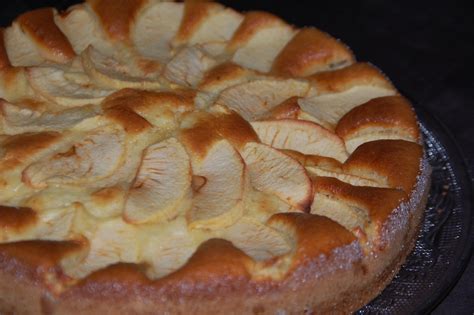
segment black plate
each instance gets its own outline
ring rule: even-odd
[[[427,313],[442,301],[460,277],[470,258],[472,242],[470,232],[471,224],[474,214],[472,209],[473,201],[473,195],[471,179],[467,171],[467,167],[458,147],[445,127],[435,118],[424,109],[418,109],[417,113],[421,123],[421,129],[425,138],[425,146],[429,161],[433,169],[431,188],[423,225],[414,250],[409,256],[399,272],[387,288],[376,298],[372,302],[361,309],[355,314],[420,314]]]

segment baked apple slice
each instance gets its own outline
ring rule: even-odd
[[[362,177],[358,175],[352,174],[344,167],[344,164],[332,158],[315,155],[306,155],[296,151],[288,150],[281,150],[286,154],[290,156],[302,164],[308,172],[311,177],[319,176],[332,177],[339,179],[341,181],[357,186],[367,186],[378,187],[382,186],[380,183],[371,179]]]
[[[151,225],[140,227],[140,235],[146,236],[146,242],[143,244],[142,259],[148,263],[147,274],[151,279],[158,279],[175,271],[184,265],[196,250],[200,243],[210,237],[207,233],[197,229],[193,230],[189,229],[185,218],[181,216],[165,224]]]
[[[250,177],[251,183],[255,189],[275,195],[292,206],[296,210],[305,210],[309,205],[312,199],[312,188],[311,181],[302,165],[287,155],[267,145],[253,142],[245,144],[241,152],[248,170]]]
[[[315,197],[311,207],[311,213],[317,214],[329,217],[342,225],[351,231],[363,241],[367,239],[374,245],[380,245],[388,239],[387,237],[393,228],[387,228],[388,225],[404,226],[397,217],[404,209],[398,206],[406,200],[407,196],[402,190],[398,189],[373,187],[355,186],[342,182],[334,178],[326,177],[315,177],[313,181],[315,193]]]
[[[103,30],[96,15],[87,4],[81,4],[70,7],[65,14],[61,14],[55,13],[54,17],[54,21],[61,31],[61,32],[65,34],[76,54],[80,55],[88,46],[92,45],[102,52],[114,52],[113,42],[107,40]]]
[[[177,216],[186,200],[190,200],[191,186],[191,167],[189,158],[183,146],[174,138],[170,138],[166,140],[153,145],[147,148],[143,154],[142,162],[133,185],[130,190],[126,201],[123,215],[125,220],[130,223],[137,224],[153,221],[166,221]]]
[[[45,112],[26,106],[13,104],[3,100],[0,100],[0,130],[2,134],[7,134],[9,135],[35,131],[36,132],[62,130],[68,128],[85,119],[93,116],[101,112],[97,106],[89,105],[71,108],[67,108],[63,110],[52,112]]]
[[[107,89],[101,89],[93,87],[90,82],[85,81],[81,83],[69,80],[66,73],[63,69],[54,67],[34,67],[29,69],[28,70],[28,80],[33,90],[40,96],[48,100],[61,105],[70,107],[88,104],[98,104],[108,95],[113,92],[113,90]]]
[[[138,230],[136,226],[126,223],[119,217],[111,220],[101,221],[89,216],[85,213],[79,211],[77,214],[73,224],[73,231],[78,230],[81,234],[76,237],[87,239],[88,247],[88,251],[83,260],[76,261],[76,264],[69,264],[65,265],[64,272],[68,275],[75,278],[82,278],[95,271],[112,264],[120,262],[137,263],[138,261],[141,248],[138,244]]]
[[[179,29],[173,41],[173,46],[176,47],[187,44],[188,46],[197,45],[201,46],[205,51],[213,56],[219,55],[225,52],[225,46],[241,23],[244,17],[239,13],[230,8],[226,8],[219,3],[207,2],[188,2],[185,3],[185,12]]]
[[[196,105],[200,108],[204,108],[214,104],[220,93],[226,89],[243,83],[247,83],[259,77],[256,72],[242,67],[230,62],[225,62],[213,68],[206,72],[197,87],[200,92],[196,99]]]
[[[231,225],[241,217],[245,208],[245,197],[246,181],[245,166],[240,155],[228,141],[224,140],[219,140],[213,144],[202,161],[193,164],[193,178],[194,190],[193,205],[187,216],[190,228],[214,229]]]
[[[162,87],[162,83],[157,79],[157,73],[160,68],[160,64],[156,62],[148,61],[148,73],[145,71],[140,71],[140,61],[137,57],[132,55],[119,58],[124,59],[129,58],[128,62],[123,61],[116,57],[103,54],[92,46],[89,46],[81,55],[82,63],[84,70],[97,85],[106,89],[121,89],[126,87],[141,89],[157,89]]]
[[[165,78],[174,83],[189,87],[194,87],[200,82],[206,72],[217,64],[217,61],[207,54],[207,53],[197,46],[193,46],[189,47],[186,47],[180,50],[166,65],[164,72]]]
[[[141,55],[151,59],[155,59],[165,63],[172,57],[172,50],[171,43],[180,26],[184,11],[184,4],[172,2],[160,2],[158,1],[151,4],[148,8],[137,15],[135,22],[130,32],[133,44]]]
[[[123,164],[124,160],[125,146],[125,137],[123,132],[114,129],[110,130],[105,129],[90,132],[81,140],[72,144],[66,151],[58,152],[35,163],[30,165],[23,171],[22,180],[28,185],[37,188],[44,188],[51,184],[69,184],[94,183],[110,175]]]
[[[240,114],[244,118],[249,121],[257,120],[274,107],[290,97],[295,96],[303,97],[309,92],[309,86],[308,82],[302,80],[288,79],[274,79],[268,78],[266,79],[260,79],[249,82],[236,85],[223,90],[217,99],[216,104],[222,105],[226,106]]]
[[[245,15],[245,19],[236,31],[228,45],[227,50],[234,52],[232,61],[244,67],[267,73],[271,69],[273,61],[278,54],[296,33],[295,29],[276,16],[265,12],[250,12]]]
[[[291,245],[285,237],[276,230],[262,223],[251,217],[244,216],[234,224],[218,232],[218,236],[222,238],[230,241],[238,248],[244,251],[248,255],[257,261],[261,261],[269,259],[273,257],[283,255],[287,253],[292,249]]]
[[[346,68],[318,73],[309,78],[316,92],[309,97],[299,100],[299,104],[303,110],[309,113],[313,116],[324,126],[333,129],[341,117],[355,107],[368,101],[373,98],[397,94],[396,90],[382,73],[377,69],[369,64],[363,63],[356,63]]]
[[[312,122],[292,119],[281,119],[277,120],[271,120],[252,122],[251,124],[262,142],[273,147],[280,149],[285,149],[294,150],[306,154],[318,155],[330,157],[342,162],[346,160],[348,156],[344,143],[338,136],[317,124]]]

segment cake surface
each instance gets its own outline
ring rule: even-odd
[[[380,70],[368,63],[358,62],[348,47],[320,30],[309,27],[298,29],[266,11],[240,13],[216,3],[204,1],[171,2],[154,0],[90,0],[60,13],[51,7],[25,12],[0,34],[0,313],[15,314],[231,314],[351,313],[369,302],[390,282],[413,247],[428,195],[430,169],[424,154],[417,118],[409,101],[402,96]]]

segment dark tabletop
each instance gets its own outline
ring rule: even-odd
[[[471,179],[474,162],[474,2],[470,1],[382,1],[378,0],[346,1],[269,1],[258,0],[250,1],[241,0],[237,1],[220,1],[239,10],[264,10],[272,12],[282,17],[289,22],[298,26],[315,26],[339,38],[351,47],[360,61],[369,61],[382,69],[400,90],[418,106],[423,106],[443,122],[461,147],[468,162],[471,166]],[[433,314],[474,314],[474,260],[472,259],[458,283],[449,294],[433,312]],[[22,12],[41,6],[52,6],[62,8],[79,1],[57,0],[31,0],[15,1],[11,0],[1,3],[0,21],[2,25],[8,25],[15,16]]]

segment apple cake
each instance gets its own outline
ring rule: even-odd
[[[413,247],[426,202],[430,176],[417,119],[410,103],[373,64],[356,61],[348,46],[312,26],[299,29],[266,12],[240,13],[216,3],[201,1],[174,2],[153,0],[90,0],[60,13],[52,7],[25,12],[0,32],[0,313],[7,314],[231,314],[348,313],[356,310],[374,298],[390,282]]]

